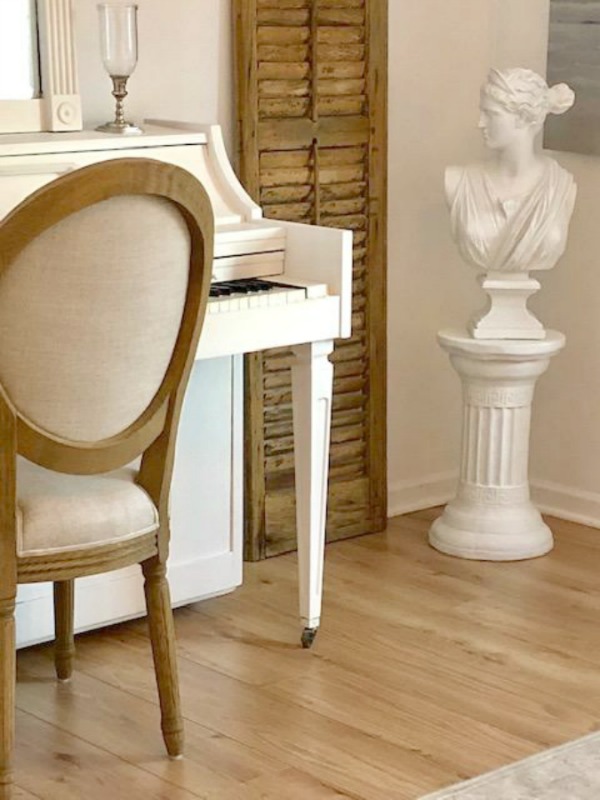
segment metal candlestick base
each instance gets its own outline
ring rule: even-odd
[[[143,133],[143,129],[133,124],[126,121],[121,122],[111,121],[97,127],[96,130],[101,132],[124,135],[138,135]]]
[[[127,95],[126,87],[128,76],[110,76],[113,83],[113,89],[112,94],[116,101],[115,116],[114,120],[97,127],[96,130],[102,132],[121,135],[138,135],[143,133],[143,129],[133,124],[126,121],[124,117],[123,105],[124,99]]]

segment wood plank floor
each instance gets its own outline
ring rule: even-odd
[[[551,520],[558,545],[546,558],[510,564],[468,562],[440,555],[426,545],[426,531],[437,510],[392,519],[387,532],[331,545],[327,549],[324,621],[312,651],[299,649],[294,555],[246,566],[244,586],[234,594],[178,610],[176,616],[186,733],[186,759],[173,763],[163,755],[149,645],[143,620],[78,637],[76,674],[71,684],[59,685],[54,680],[49,646],[37,647],[18,653],[17,798],[47,800],[328,800],[414,800],[429,791],[488,770],[600,728],[600,531]]]

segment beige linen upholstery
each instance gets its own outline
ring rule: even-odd
[[[17,467],[17,552],[19,556],[47,554],[62,550],[79,550],[99,544],[109,545],[157,530],[159,525],[158,511],[145,491],[133,482],[137,472],[133,468],[125,467],[110,473],[91,476],[67,475],[48,470],[19,457]]]
[[[187,286],[190,243],[186,226],[175,204],[161,198],[125,196],[94,204],[66,218],[33,240],[0,277],[0,373],[4,387],[19,412],[42,430],[72,441],[95,441],[115,435],[128,427],[146,408],[159,387],[169,363],[179,329]]]

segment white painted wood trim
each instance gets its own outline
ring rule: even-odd
[[[286,232],[285,270],[286,278],[291,282],[296,275],[302,278],[328,284],[328,292],[341,298],[338,321],[339,331],[334,337],[348,338],[351,334],[352,295],[353,232],[349,230],[342,230],[315,225],[310,227],[311,236],[307,236],[307,228],[306,224],[283,221],[277,221]]]
[[[231,478],[230,551],[233,560],[232,565],[232,577],[231,588],[241,585],[243,578],[244,501],[244,474],[245,464],[244,441],[244,390],[243,355],[232,356],[232,407],[231,422],[232,426],[231,467]]]
[[[537,481],[533,479],[530,484],[533,501],[542,513],[551,515],[559,518],[594,527],[600,528],[600,493],[585,491],[572,487],[545,481]]]
[[[88,129],[62,133],[42,132],[37,135],[15,133],[3,135],[0,141],[0,157],[31,157],[36,161],[41,163],[59,154],[73,158],[76,166],[81,167],[95,162],[88,159],[96,157],[97,153],[109,154],[114,150],[114,158],[122,158],[122,151],[139,151],[138,155],[145,157],[160,158],[160,150],[158,155],[148,153],[146,148],[170,148],[163,154],[162,161],[168,161],[171,148],[179,148],[189,145],[206,145],[206,135],[201,132],[171,130],[167,128],[154,126],[145,128],[144,132],[135,138],[103,133]],[[193,170],[195,163],[204,157],[194,150],[188,156],[187,167],[201,182],[205,183],[204,175]],[[79,154],[87,154],[88,160],[82,162]]]
[[[46,131],[65,131],[82,130],[82,116],[76,66],[72,10],[71,0],[36,0],[39,40],[42,98],[29,100],[0,100],[0,133]]]
[[[54,131],[80,130],[82,126],[82,116],[76,65],[71,0],[37,0],[38,20],[40,35],[40,57],[42,90],[43,130]]]
[[[27,100],[23,99],[17,100],[0,99],[0,134],[4,134],[14,132],[42,131],[42,101],[38,98]]]
[[[391,517],[445,504],[455,496],[458,479],[458,470],[436,473],[412,480],[398,481],[388,487],[388,517]]]
[[[584,491],[573,487],[542,480],[531,479],[530,484],[532,499],[536,507],[543,513],[562,519],[586,525],[600,529],[600,493]],[[458,471],[431,474],[415,480],[398,481],[388,486],[388,518],[440,505],[444,505],[455,496],[458,477]]]

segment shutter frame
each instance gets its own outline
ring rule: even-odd
[[[240,179],[251,196],[264,208],[265,216],[354,229],[353,332],[350,340],[337,340],[333,358],[335,372],[327,539],[331,540],[384,529],[387,516],[386,423],[386,313],[387,0],[234,0],[237,128]],[[255,560],[295,548],[295,532],[289,362],[289,351],[278,349],[245,357],[246,560]]]

